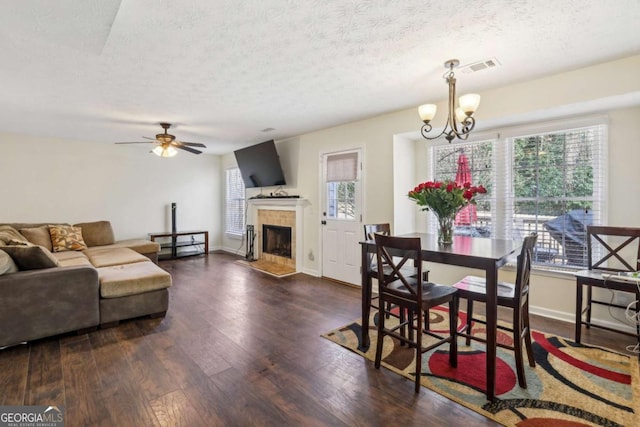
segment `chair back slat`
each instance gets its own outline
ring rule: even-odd
[[[588,268],[608,271],[619,272],[637,271],[640,270],[640,228],[605,226],[587,226],[587,233]]]
[[[391,234],[390,223],[381,223],[379,224],[364,224],[364,230],[365,240],[374,240],[374,234],[378,233],[380,234],[389,235]]]
[[[422,259],[420,238],[408,238],[389,236],[382,234],[375,234],[374,237],[376,244],[376,253],[378,265],[387,265],[391,271],[382,272],[382,269],[378,269],[378,277],[379,293],[383,293],[392,299],[413,300],[418,307],[422,304],[422,284],[420,280],[416,280],[406,276],[401,268],[409,261],[413,261],[417,269],[417,278],[422,277]],[[399,290],[400,282],[403,285]]]
[[[387,235],[391,235],[391,229],[389,223],[381,223],[377,224],[364,224],[364,236],[365,240],[374,240],[374,235],[377,233]],[[368,257],[369,268],[373,266],[373,262],[375,255],[369,252]]]
[[[515,287],[515,296],[520,300],[519,304],[522,305],[525,303],[528,296],[530,284],[531,267],[533,256],[533,251],[538,237],[535,232],[524,239],[521,251],[517,258],[517,269]]]

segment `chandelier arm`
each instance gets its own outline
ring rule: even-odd
[[[459,135],[455,113],[456,91],[455,87],[456,81],[452,71],[450,75],[447,79],[447,81],[449,88],[448,111],[448,123],[452,131],[455,135]]]
[[[443,129],[441,133],[435,136],[428,136],[427,134],[432,131],[432,126],[429,124],[423,124],[421,128],[421,133],[423,137],[424,138],[428,140],[433,140],[438,138],[445,134],[447,130],[447,126]]]

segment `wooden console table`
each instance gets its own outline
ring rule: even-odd
[[[209,240],[208,231],[196,230],[197,231],[167,232],[149,233],[150,240],[155,242],[157,239],[161,246],[161,251],[159,255],[159,259],[171,259],[194,255],[207,254],[209,251]],[[190,237],[190,240],[180,240],[179,237],[186,237]],[[170,249],[163,254],[162,249]],[[184,247],[187,250],[177,250]],[[199,239],[195,238],[198,236],[203,236]],[[204,250],[199,248],[204,247]]]

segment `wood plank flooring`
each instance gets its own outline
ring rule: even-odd
[[[413,393],[413,383],[387,370],[376,370],[372,363],[322,338],[320,334],[360,317],[360,293],[357,289],[301,274],[282,278],[275,278],[237,263],[238,258],[227,254],[210,255],[160,262],[173,276],[168,314],[165,319],[141,319],[124,322],[118,326],[81,335],[72,334],[42,340],[0,351],[0,405],[65,405],[66,426],[330,426],[496,425],[491,421],[424,388],[418,396]],[[634,339],[602,331],[585,331],[584,341],[621,350]],[[533,317],[533,328],[572,337],[574,325]]]

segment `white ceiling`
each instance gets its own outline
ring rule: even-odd
[[[162,132],[157,123],[165,121],[176,124],[172,131],[180,140],[206,143],[208,153],[223,153],[268,139],[278,139],[446,98],[443,61],[458,57],[463,65],[495,56],[501,67],[470,74],[457,73],[459,92],[476,91],[561,72],[640,53],[640,0],[438,0],[170,0],[0,0],[0,90],[0,132],[14,133],[98,142],[133,141]],[[148,146],[122,146],[123,151],[144,152]]]

